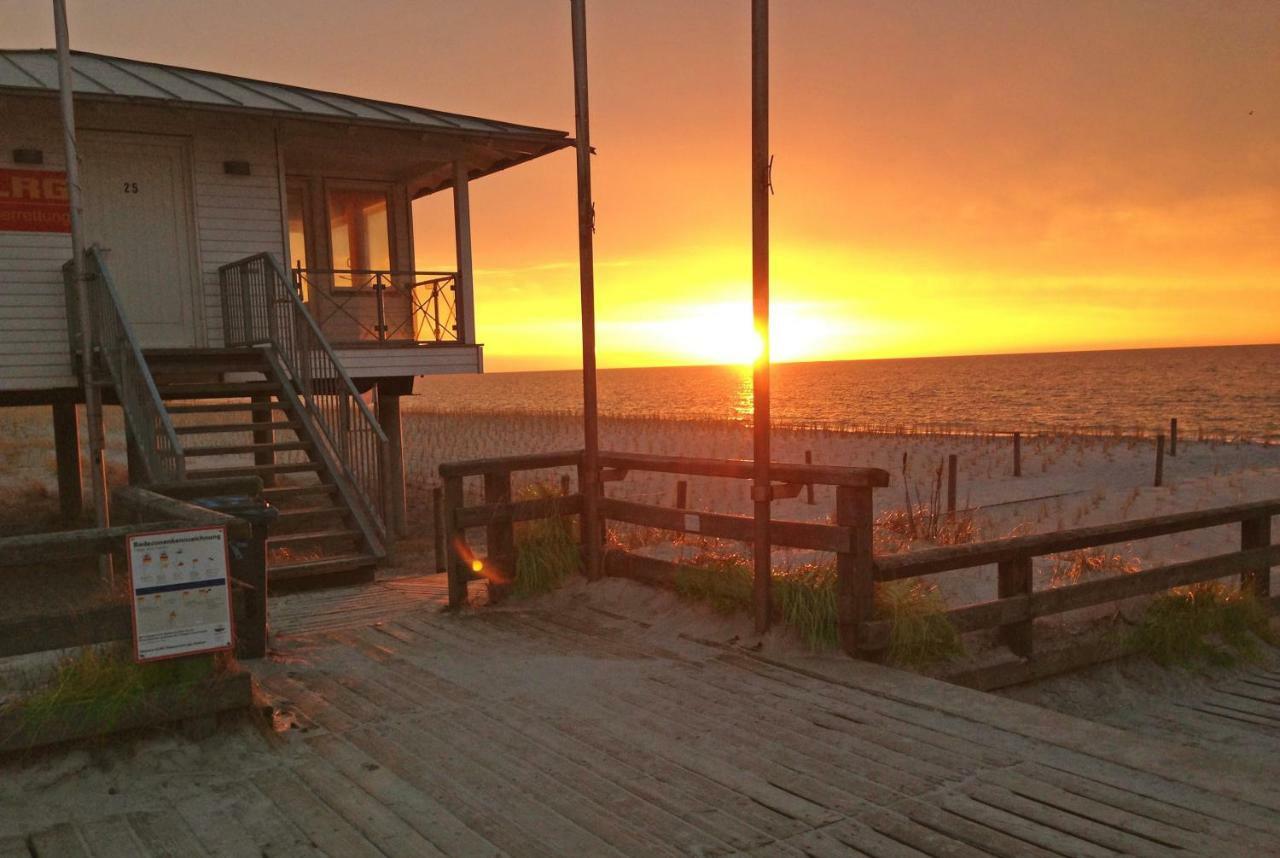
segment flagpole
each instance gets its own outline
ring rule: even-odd
[[[65,0],[53,0],[56,47],[70,217],[74,287],[78,308],[79,338],[85,411],[91,463],[90,472],[96,525],[101,528],[109,525],[109,513],[106,483],[101,397],[92,377],[93,347],[91,317],[88,311],[88,286],[85,269],[85,245],[82,217],[83,213],[75,128],[72,74]],[[104,555],[103,570],[109,571],[109,556]]]
[[[600,481],[596,371],[595,303],[594,292],[594,206],[591,187],[591,157],[588,85],[586,19],[585,0],[571,0],[571,11],[575,97],[580,282],[583,368],[583,404],[584,456],[579,478],[579,489],[582,495],[582,535],[586,576],[594,581],[601,573],[601,552],[603,540],[599,517]]]
[[[753,306],[754,328],[760,343],[760,352],[753,367],[753,451],[754,463],[752,497],[754,503],[753,554],[754,563],[753,596],[755,631],[762,634],[769,629],[772,614],[770,521],[772,498],[770,432],[769,249],[769,197],[770,189],[769,138],[768,0],[752,0],[752,210]]]

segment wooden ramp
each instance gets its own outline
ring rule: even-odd
[[[0,856],[39,855],[617,856],[622,855],[945,856],[1280,855],[1280,768],[1276,757],[1248,759],[1201,751],[877,666],[826,658],[780,665],[748,652],[680,638],[580,605],[549,611],[492,609],[451,617],[421,604],[375,626],[354,622],[285,636],[256,674],[290,727],[277,735],[245,724],[196,744],[166,737],[91,755],[78,751],[0,770]]]

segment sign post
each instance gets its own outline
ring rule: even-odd
[[[226,528],[219,526],[136,534],[128,536],[126,546],[133,599],[135,659],[142,662],[232,649],[234,640]]]

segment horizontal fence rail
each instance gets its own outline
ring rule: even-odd
[[[950,609],[944,616],[960,633],[998,628],[1002,643],[1031,663],[1033,619],[1238,575],[1242,586],[1273,607],[1280,599],[1270,597],[1270,569],[1280,563],[1280,545],[1272,545],[1271,517],[1280,515],[1279,499],[879,557],[872,555],[872,490],[888,483],[888,473],[879,470],[775,463],[771,475],[783,488],[816,483],[837,486],[834,524],[771,520],[771,541],[777,545],[835,553],[837,623],[841,647],[851,654],[872,655],[890,645],[892,623],[874,618],[874,585],[995,564],[999,599]],[[444,510],[439,525],[450,542],[449,561],[451,607],[465,604],[470,568],[464,553],[468,528],[486,527],[490,555],[503,569],[514,569],[515,549],[510,528],[515,521],[580,514],[583,500],[578,494],[524,501],[511,501],[512,473],[577,466],[581,485],[582,451],[561,452],[442,463]],[[1239,525],[1241,550],[1101,579],[1035,591],[1033,585],[1034,557],[1234,524]],[[684,534],[750,542],[753,518],[602,497],[602,518]],[[629,471],[750,479],[750,462],[607,452],[600,453],[603,482],[623,480]],[[674,586],[684,565],[615,549],[605,552],[605,572],[652,583]],[[485,504],[468,507],[463,504],[463,478],[484,477]],[[1049,660],[1046,665],[1085,664],[1104,648],[1083,647],[1086,658]]]
[[[242,519],[200,507],[174,497],[131,485],[112,492],[112,515],[132,522],[115,526],[0,538],[0,579],[6,568],[50,565],[50,586],[57,586],[57,572],[68,569],[69,561],[92,560],[107,552],[124,557],[128,537],[133,534],[204,526],[225,526],[230,542],[243,542],[253,538],[252,526]],[[130,639],[133,633],[132,605],[127,600],[81,608],[56,616],[39,616],[0,621],[0,658]],[[266,575],[265,567],[232,569],[238,641],[265,640],[266,630],[265,591]],[[204,491],[211,495],[246,488],[243,483],[229,484],[224,481],[190,481],[179,484],[183,492],[195,496]],[[256,493],[261,493],[261,481],[256,481]],[[243,653],[250,657],[263,653]]]
[[[185,474],[183,449],[133,330],[123,309],[119,294],[100,248],[95,245],[85,252],[85,273],[94,282],[87,290],[88,308],[79,307],[72,262],[63,266],[69,329],[72,333],[73,352],[79,352],[90,372],[95,372],[97,361],[105,367],[120,406],[147,482],[165,482],[181,480]],[[85,350],[79,342],[79,322],[83,312],[88,314],[93,340],[90,349]]]
[[[226,346],[271,346],[297,394],[306,416],[316,424],[328,449],[324,452],[341,478],[354,489],[353,508],[373,529],[374,542],[386,541],[392,481],[388,472],[390,458],[389,439],[294,287],[292,278],[273,255],[264,252],[219,268]]]
[[[456,298],[457,272],[342,269],[323,269],[296,267],[291,270],[293,286],[321,327],[335,341],[432,343],[459,342],[462,328]]]
[[[1052,532],[912,552],[875,559],[873,569],[877,582],[897,581],[996,564],[999,596],[996,600],[954,608],[945,615],[960,632],[999,628],[1001,640],[1016,654],[1028,659],[1033,653],[1033,622],[1036,617],[1048,616],[1238,575],[1243,589],[1270,604],[1270,567],[1280,564],[1280,547],[1271,544],[1271,518],[1280,514],[1280,500],[1269,500]],[[1037,557],[1223,526],[1239,524],[1241,550],[1086,582],[1035,590],[1033,584],[1034,561]],[[864,623],[864,645],[869,649],[881,649],[888,645],[891,628],[887,622]]]

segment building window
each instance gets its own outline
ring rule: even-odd
[[[287,223],[288,227],[288,264],[290,268],[309,269],[308,243],[309,231],[309,218],[307,214],[307,186],[303,183],[290,182],[286,186]],[[301,276],[302,297],[305,302],[308,298],[307,274]]]
[[[327,195],[331,252],[335,273],[333,286],[340,288],[348,288],[368,282],[369,278],[359,273],[390,269],[390,225],[388,195],[385,190],[330,188]]]

